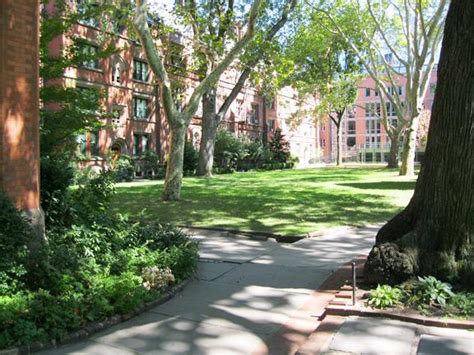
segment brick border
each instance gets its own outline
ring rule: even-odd
[[[57,348],[60,346],[73,343],[82,340],[84,340],[99,332],[122,322],[124,322],[168,301],[184,288],[189,283],[191,278],[188,279],[178,284],[171,287],[167,290],[157,299],[146,303],[132,311],[122,315],[115,315],[107,318],[101,321],[93,322],[76,331],[69,333],[59,341],[53,340],[46,343],[37,342],[32,344],[8,349],[0,350],[0,355],[17,355],[30,354],[35,352]]]
[[[280,329],[265,341],[266,349],[257,349],[251,354],[278,354],[282,353],[291,354],[296,353],[299,349],[304,347],[309,337],[320,329],[323,325],[327,314],[325,309],[329,303],[335,296],[339,290],[351,276],[352,260],[343,264],[327,277],[325,281],[311,294],[307,302],[300,307]],[[362,265],[365,260],[365,256],[360,256],[354,259],[357,265]]]

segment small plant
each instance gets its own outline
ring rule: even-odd
[[[368,301],[369,305],[376,308],[383,308],[392,307],[400,303],[403,297],[403,293],[401,289],[387,285],[378,285],[376,289],[371,291]]]
[[[170,268],[166,267],[167,268],[152,267],[148,267],[143,270],[142,277],[144,282],[143,285],[147,290],[154,289],[162,289],[167,287],[175,282],[175,278]]]
[[[474,316],[474,294],[470,293],[458,293],[449,299],[448,304],[448,308],[454,308],[458,314],[463,316],[470,317]]]
[[[451,289],[451,285],[438,280],[432,276],[427,276],[425,277],[418,277],[418,281],[415,283],[412,296],[410,299],[411,303],[424,305],[431,306],[436,306],[441,307],[446,305],[447,301],[454,296],[454,294]]]

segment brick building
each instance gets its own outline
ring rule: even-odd
[[[105,33],[120,51],[110,57],[95,61],[84,61],[80,66],[67,68],[62,81],[58,84],[79,89],[97,88],[106,93],[103,106],[106,111],[114,113],[111,117],[104,117],[105,128],[97,132],[90,132],[77,138],[82,165],[94,166],[100,169],[107,165],[105,157],[115,152],[135,156],[147,150],[155,151],[163,160],[168,152],[168,130],[164,112],[161,108],[159,90],[153,83],[153,75],[145,59],[144,53],[139,43],[129,38],[126,28],[118,28],[111,20]],[[258,95],[256,89],[247,83],[233,103],[222,125],[237,135],[246,135],[254,139],[269,140],[275,129],[281,128],[285,136],[290,142],[292,153],[298,157],[302,165],[307,166],[315,156],[316,142],[314,133],[308,134],[305,129],[314,130],[310,119],[305,120],[304,127],[294,127],[289,123],[292,109],[288,108],[297,106],[296,91],[286,88],[271,102],[265,102],[264,98]],[[57,53],[72,44],[71,36],[82,39],[84,43],[83,50],[93,53],[98,51],[104,38],[104,28],[93,18],[74,25],[70,35],[64,35],[57,38],[50,44],[51,54]],[[240,73],[230,70],[223,74],[218,85],[218,104],[223,101],[237,81]],[[199,109],[189,128],[188,137],[198,149],[201,136],[200,125],[201,109]],[[184,89],[184,96],[188,95],[191,88],[197,84],[197,79],[188,72],[186,79],[187,89]],[[168,67],[177,66],[184,59],[169,55],[166,62]],[[183,46],[182,38],[175,35],[172,39],[177,46]],[[54,11],[54,7],[51,3],[45,11]],[[73,0],[70,6],[79,6]]]
[[[380,99],[379,94],[375,89],[375,83],[372,78],[368,77],[359,82],[358,94],[355,106],[347,112],[343,122],[343,143],[342,156],[344,162],[379,163],[387,162],[390,148],[390,141],[384,128],[374,112],[380,111]],[[432,73],[424,102],[425,111],[420,122],[419,137],[427,132],[427,126],[429,123],[429,116],[433,102],[437,79],[437,72],[435,67]],[[326,139],[331,143],[324,148],[324,162],[335,162],[337,146],[335,125],[331,123],[326,125],[325,130]],[[406,79],[400,76],[399,85],[391,90],[397,90],[403,101]],[[417,148],[417,161],[422,157],[424,150],[423,144],[419,144]],[[394,110],[388,110],[390,121],[397,121]]]

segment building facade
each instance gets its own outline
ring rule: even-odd
[[[116,153],[137,156],[146,151],[156,152],[164,160],[169,149],[168,138],[168,128],[164,111],[162,110],[159,88],[156,84],[140,44],[129,37],[126,28],[115,27],[112,21],[106,29],[93,19],[77,22],[70,33],[54,39],[50,46],[51,55],[57,54],[72,44],[72,38],[80,39],[83,44],[81,50],[91,54],[97,53],[103,45],[104,35],[110,39],[119,50],[109,57],[97,60],[87,60],[74,67],[67,68],[61,81],[57,84],[82,90],[93,88],[101,89],[104,94],[103,109],[111,114],[103,118],[104,128],[96,132],[89,132],[77,138],[79,154],[81,158],[80,165],[104,169],[107,165],[107,158]],[[237,135],[244,135],[257,140],[268,141],[277,128],[282,129],[284,136],[290,143],[292,154],[298,157],[302,166],[308,166],[315,160],[317,144],[315,129],[310,117],[304,119],[299,127],[292,124],[292,116],[298,103],[296,92],[290,88],[285,88],[270,102],[258,94],[257,89],[247,83],[232,104],[222,124],[226,128]],[[218,84],[217,95],[218,105],[223,102],[239,78],[240,72],[230,69],[222,75]],[[202,108],[199,108],[189,127],[188,138],[199,149]],[[184,101],[198,83],[195,75],[188,73],[185,78],[186,86],[183,90]],[[166,64],[169,68],[179,65],[181,58],[166,56]],[[52,1],[45,10],[51,13],[55,11]],[[183,45],[178,35],[173,40],[178,47]],[[71,4],[80,12],[80,3],[72,0]]]
[[[390,146],[390,140],[379,118],[381,107],[380,93],[375,90],[376,85],[372,77],[366,77],[359,84],[355,106],[348,110],[342,124],[343,143],[342,150],[343,162],[376,163],[384,163],[388,161]],[[418,133],[419,140],[417,148],[416,160],[420,161],[424,153],[424,141],[429,123],[429,118],[433,102],[437,79],[436,67],[432,72],[424,102],[424,109]],[[328,123],[326,127],[326,137],[331,144],[324,152],[324,161],[329,162],[335,161],[337,148],[336,131],[334,124]],[[405,96],[405,90],[406,78],[400,77],[398,86],[388,88],[397,91],[402,101]],[[390,104],[386,102],[388,117],[392,124],[397,124],[397,117]],[[403,135],[401,138],[400,144],[402,144]]]

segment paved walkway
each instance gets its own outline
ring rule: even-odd
[[[128,321],[97,334],[88,340],[57,349],[43,352],[43,354],[210,354],[222,355],[233,354],[282,354],[295,352],[294,344],[303,341],[301,334],[310,334],[319,324],[317,315],[310,312],[315,301],[313,293],[334,270],[356,256],[367,253],[373,243],[377,227],[363,229],[351,228],[340,228],[329,230],[320,237],[301,240],[293,244],[279,244],[274,241],[257,241],[224,233],[199,231],[195,238],[200,241],[200,260],[197,275],[182,291],[169,301]]]
[[[349,317],[344,320],[342,325],[330,340],[328,345],[322,349],[322,354],[393,354],[408,355],[412,354],[425,355],[441,354],[443,355],[474,354],[474,335],[472,331],[423,326],[395,320],[381,318]],[[310,347],[309,352],[302,352],[299,354],[314,354]]]

